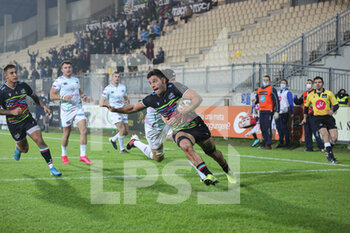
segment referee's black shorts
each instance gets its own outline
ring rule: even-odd
[[[314,116],[314,119],[315,125],[318,130],[322,128],[327,128],[327,130],[333,129],[337,129],[336,124],[336,122],[333,116],[327,115],[323,116]]]

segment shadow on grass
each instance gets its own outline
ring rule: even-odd
[[[102,210],[104,208],[100,205],[95,205],[91,204],[90,200],[90,196],[83,197],[77,191],[70,183],[63,179],[58,178],[54,185],[52,181],[50,182],[43,180],[34,180],[37,187],[39,193],[34,196],[41,200],[45,201],[49,203],[76,210],[80,210],[84,214],[90,214],[92,219],[104,219],[108,218]],[[27,178],[35,178],[31,176],[26,175]]]
[[[263,192],[251,187],[246,187],[244,193],[241,193],[241,205],[242,207],[265,213],[263,218],[262,216],[256,217],[257,222],[263,220],[267,222],[272,222],[279,225],[294,226],[301,226],[305,229],[311,229],[315,232],[349,232],[350,224],[342,222],[342,220],[336,221],[330,218],[321,217],[319,210],[310,208],[297,206],[274,198],[267,193]],[[273,179],[264,176],[264,179]],[[255,218],[253,215],[248,218]],[[315,177],[308,177],[313,179]],[[328,209],[331,210],[332,206]],[[276,176],[274,174],[270,176]]]

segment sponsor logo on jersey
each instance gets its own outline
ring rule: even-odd
[[[175,98],[175,97],[174,93],[170,93],[169,96],[170,101],[171,99]]]
[[[318,100],[315,105],[315,106],[318,110],[322,110],[325,109],[326,105],[326,103],[322,100]]]
[[[322,94],[322,98],[327,98],[327,94]]]
[[[261,96],[260,99],[260,100],[261,103],[265,102],[266,98],[265,96]]]
[[[21,94],[24,94],[25,92],[25,90],[23,88],[21,91]]]

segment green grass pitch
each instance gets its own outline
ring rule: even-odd
[[[44,139],[50,148],[56,168],[64,174],[61,178],[50,177],[48,168],[38,149],[29,138],[30,150],[18,162],[13,159],[13,152],[15,144],[7,131],[0,131],[0,232],[181,232],[350,232],[350,153],[344,150],[335,152],[340,165],[332,165],[327,162],[324,154],[319,152],[305,153],[301,147],[293,150],[277,149],[266,151],[249,147],[247,142],[235,140],[220,140],[217,146],[227,157],[228,150],[227,144],[231,143],[240,155],[240,204],[197,204],[197,192],[219,192],[227,190],[227,181],[220,168],[210,157],[202,155],[212,173],[220,173],[217,177],[220,183],[215,186],[208,187],[201,183],[194,169],[179,171],[193,189],[189,198],[178,204],[162,204],[156,201],[159,193],[176,194],[177,189],[165,182],[162,176],[157,177],[156,183],[149,187],[137,189],[136,204],[124,204],[124,162],[132,160],[146,161],[152,163],[161,171],[167,163],[177,160],[184,160],[185,156],[174,143],[165,142],[166,158],[161,164],[147,158],[138,150],[133,148],[130,154],[120,154],[111,147],[106,136],[99,143],[95,136],[90,140],[98,142],[89,143],[87,154],[92,162],[103,161],[103,192],[120,192],[120,204],[91,204],[91,174],[90,167],[78,161],[79,149],[79,135],[73,134],[67,151],[71,164],[65,166],[60,159],[60,142],[61,134],[57,133],[44,134]],[[141,169],[138,174],[146,174]]]

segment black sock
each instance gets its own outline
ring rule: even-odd
[[[252,134],[255,140],[257,139],[257,135],[258,134],[254,133]]]
[[[40,152],[47,163],[49,165],[53,164],[52,163],[52,159],[49,148],[47,145],[45,148],[40,149]]]
[[[222,166],[221,164],[221,166],[224,172],[227,173],[231,170],[230,169],[226,161],[225,162]]]
[[[207,176],[208,174],[212,174],[209,170],[205,164],[205,162],[201,163],[197,166],[197,169],[203,173]]]

